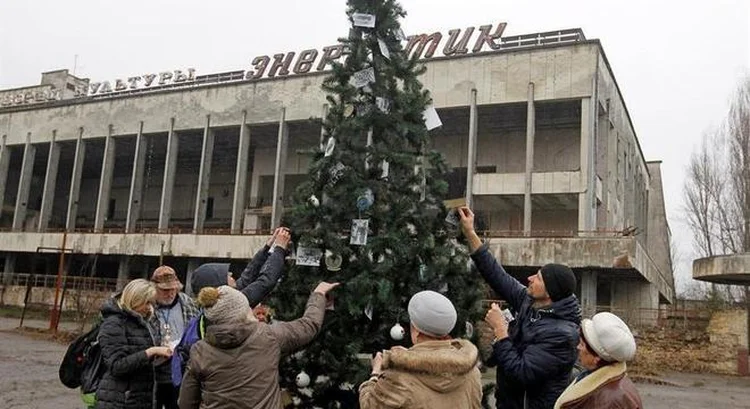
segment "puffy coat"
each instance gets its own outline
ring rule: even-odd
[[[96,395],[96,409],[143,409],[152,408],[155,403],[155,374],[152,362],[145,353],[146,349],[157,344],[149,325],[140,315],[120,308],[113,298],[103,305],[102,312],[103,319],[99,332],[99,341],[106,370],[97,390]]]
[[[515,319],[509,326],[509,337],[495,343],[488,365],[497,367],[497,378],[496,397],[498,409],[522,409],[526,400],[528,409],[550,409],[568,384],[570,373],[577,359],[577,349],[581,311],[577,298],[573,295],[557,301],[541,309],[532,308],[533,300],[528,294],[526,288],[506,272],[489,251],[486,245],[471,255],[477,268],[492,289],[508,302],[515,312]]]
[[[564,391],[555,404],[554,409],[642,409],[643,407],[640,397],[633,383],[627,376],[625,363],[615,363],[598,369],[581,379],[573,383]]]
[[[259,322],[250,322],[246,324],[207,324],[205,338],[199,341],[191,348],[190,359],[182,384],[178,401],[180,409],[281,409],[281,397],[278,368],[280,356],[299,348],[310,342],[320,330],[324,318],[325,297],[317,292],[310,295],[303,318],[288,322],[279,322],[273,325]]]
[[[442,340],[422,342],[408,349],[393,349],[383,354],[383,374],[377,378],[372,378],[361,385],[359,400],[361,409],[385,409],[389,408],[420,409],[480,409],[482,396],[481,376],[477,367],[478,353],[477,348],[467,340]]]

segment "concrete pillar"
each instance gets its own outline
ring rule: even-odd
[[[243,214],[245,206],[247,179],[247,171],[249,159],[249,152],[250,138],[249,129],[246,124],[247,111],[243,111],[242,121],[240,129],[236,168],[234,194],[231,227],[231,234],[239,234],[242,230],[242,226]]]
[[[67,213],[66,230],[71,232],[75,230],[80,191],[80,187],[85,156],[85,151],[86,141],[82,139],[83,133],[83,128],[80,128],[77,141],[70,187],[69,200]]]
[[[466,188],[466,202],[468,207],[473,207],[473,181],[476,170],[476,153],[478,141],[478,125],[477,102],[477,89],[471,89],[469,102],[470,106],[469,132],[468,145],[467,171]]]
[[[7,135],[3,135],[0,144],[0,215],[4,204],[5,191],[7,183],[10,155],[10,148],[6,146]]]
[[[581,299],[580,299],[583,315],[586,319],[592,316],[596,313],[597,301],[597,285],[598,283],[596,271],[583,271],[581,274]]]
[[[135,230],[137,220],[140,216],[142,206],[143,190],[143,179],[146,160],[146,149],[145,138],[143,135],[143,121],[140,121],[138,133],[136,136],[136,142],[133,166],[132,171],[125,230],[128,234]]]
[[[2,282],[6,285],[10,283],[11,278],[15,271],[16,255],[15,253],[6,253],[5,258],[4,264],[3,277]]]
[[[123,289],[125,285],[129,282],[130,263],[131,257],[129,256],[121,256],[119,261],[117,281],[116,288],[118,292]]]
[[[191,282],[192,277],[194,272],[201,264],[201,260],[196,258],[191,258],[188,260],[188,264],[186,273],[186,277],[184,286],[185,288],[185,292],[189,295],[193,296],[193,297],[198,295],[192,293]]]
[[[53,131],[48,156],[47,167],[45,177],[44,187],[38,225],[38,231],[43,232],[47,229],[53,207],[58,173],[61,148],[60,144],[56,140],[56,131]]]
[[[621,317],[624,321],[630,325],[657,325],[659,314],[659,294],[657,286],[645,281],[627,281],[623,280],[613,283],[612,298],[612,312]]]
[[[171,117],[167,145],[162,192],[160,207],[160,211],[158,228],[159,232],[167,232],[171,215],[172,199],[175,177],[176,173],[177,157],[179,149],[179,138],[176,132],[174,131],[175,119]]]
[[[526,148],[525,177],[524,204],[524,236],[531,236],[532,220],[532,200],[531,200],[534,159],[535,125],[534,83],[528,83],[527,110]]]
[[[271,223],[271,230],[279,226],[284,205],[283,201],[285,172],[288,142],[288,130],[285,119],[285,108],[282,107],[280,117],[278,133],[274,179],[272,212]]]
[[[105,142],[105,146],[102,163],[102,168],[100,176],[100,182],[94,228],[95,231],[102,231],[108,210],[114,168],[115,156],[115,140],[112,135],[113,131],[113,126],[109,124],[108,133]]]
[[[595,229],[594,222],[595,218],[594,203],[593,199],[595,195],[593,180],[593,166],[594,162],[593,137],[593,123],[594,115],[593,108],[595,105],[591,98],[589,97],[581,99],[581,123],[580,146],[580,181],[581,191],[579,194],[579,204],[578,231],[590,231]]]
[[[193,233],[198,234],[202,232],[206,216],[206,204],[210,182],[210,176],[214,146],[215,134],[210,128],[210,115],[207,115],[204,130],[201,160],[196,198]]]
[[[12,226],[12,231],[19,231],[23,230],[28,204],[29,195],[31,187],[34,162],[35,161],[36,147],[32,145],[30,140],[31,134],[29,133],[26,140],[20,178],[17,192],[15,208]]]

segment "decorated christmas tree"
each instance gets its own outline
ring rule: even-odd
[[[397,345],[410,346],[407,304],[412,294],[427,289],[438,291],[451,299],[460,314],[452,336],[473,338],[473,323],[481,318],[480,299],[484,290],[479,275],[470,271],[470,263],[465,246],[458,243],[458,224],[455,213],[445,206],[448,185],[444,177],[450,170],[440,154],[430,150],[429,130],[441,125],[428,93],[417,78],[426,70],[418,61],[408,58],[402,46],[404,35],[398,20],[406,14],[395,0],[348,0],[347,15],[352,25],[348,36],[339,40],[348,48],[347,58],[341,63],[337,63],[323,84],[329,107],[320,148],[310,152],[312,159],[307,178],[296,190],[292,208],[283,221],[293,229],[296,246],[296,261],[277,291],[273,303],[279,319],[288,320],[301,316],[309,292],[318,281],[340,282],[342,286],[336,289],[320,335],[305,350],[286,358],[281,365],[282,385],[293,399],[290,407],[323,408],[356,407],[356,388],[370,373],[369,357],[372,353]]]

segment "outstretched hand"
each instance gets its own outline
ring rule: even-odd
[[[474,230],[474,214],[470,208],[465,206],[457,209],[460,220],[460,225],[462,230],[465,235],[467,235]]]
[[[288,247],[289,243],[291,240],[291,233],[289,229],[283,228],[279,228],[279,231],[276,237],[275,242],[276,246],[286,249]]]
[[[319,293],[325,296],[329,292],[341,284],[337,282],[335,283],[320,282],[317,286],[314,291],[315,292]]]

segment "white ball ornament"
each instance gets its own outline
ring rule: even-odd
[[[311,380],[310,379],[309,375],[307,374],[303,371],[301,371],[296,377],[296,385],[301,388],[305,388],[305,387],[309,386]]]
[[[405,331],[403,327],[398,323],[396,323],[390,330],[390,335],[393,340],[399,341],[403,339],[405,334]]]

